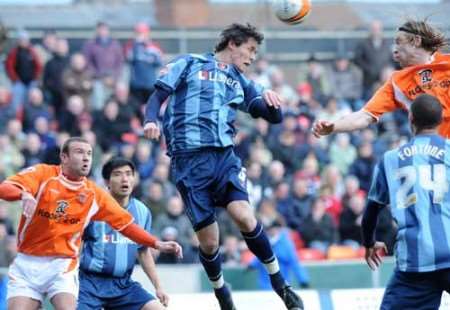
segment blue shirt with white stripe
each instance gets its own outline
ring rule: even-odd
[[[169,154],[199,149],[207,147],[217,147],[221,148],[232,146],[235,133],[234,123],[236,116],[237,109],[248,112],[249,107],[256,99],[261,99],[262,89],[253,82],[249,80],[232,64],[227,64],[216,61],[213,54],[198,55],[194,54],[188,54],[180,57],[167,65],[165,71],[155,84],[171,94],[163,120],[163,128],[166,139]]]
[[[130,276],[136,262],[138,250],[144,247],[130,240],[119,232],[115,230],[105,222],[93,221],[87,227],[83,236],[83,248],[80,263],[80,269],[87,272],[92,272],[106,276],[119,277],[125,277]],[[131,198],[127,207],[127,211],[133,215],[135,223],[150,233],[151,228],[152,217],[148,208],[140,201],[134,198]]]
[[[409,142],[401,147],[386,153],[381,161],[376,167],[372,184],[369,194],[369,199],[383,205],[390,205],[392,214],[398,226],[396,249],[397,266],[400,271],[417,272],[428,272],[450,267],[450,193],[449,189],[450,173],[450,142],[437,135],[418,135]]]

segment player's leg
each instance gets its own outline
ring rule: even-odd
[[[75,295],[68,293],[58,293],[53,296],[50,301],[54,307],[55,310],[75,310],[76,308],[77,303],[77,299]]]
[[[37,300],[27,297],[20,296],[16,296],[8,299],[8,310],[36,310],[40,308],[41,302]]]
[[[421,273],[417,272],[403,272],[395,270],[386,288],[380,308],[382,310],[393,310],[416,309],[438,309],[441,301],[442,290],[439,286],[439,271],[433,272],[425,272]]]
[[[235,309],[229,288],[225,283],[222,271],[221,263],[222,261],[221,255],[219,251],[219,229],[216,221],[211,224],[196,231],[196,234],[199,241],[199,254],[200,260],[208,276],[210,282],[213,288],[222,310],[231,310]]]
[[[47,283],[47,294],[48,298],[56,310],[75,310],[77,305],[77,301],[79,290],[79,283],[77,263],[75,259],[60,258],[56,258],[51,265],[50,263],[46,272],[50,274]]]
[[[103,307],[103,301],[102,296],[103,292],[102,288],[106,278],[100,278],[94,275],[90,274],[80,270],[79,275],[79,291],[77,303],[77,310],[101,310]]]
[[[303,309],[303,301],[294,292],[286,282],[280,271],[278,261],[273,251],[268,238],[263,229],[262,224],[257,221],[248,202],[244,200],[237,200],[229,203],[227,207],[228,212],[238,226],[250,251],[263,263],[270,277],[271,284],[276,293],[279,295],[289,310],[298,310]]]
[[[34,276],[40,267],[39,262],[35,262],[28,256],[19,253],[16,257],[11,265],[10,265],[8,274],[9,278],[7,285],[7,293],[8,309],[13,310],[32,310],[39,309],[43,301],[44,297],[39,288],[40,286],[41,278]]]
[[[248,202],[248,195],[246,186],[247,180],[245,169],[241,168],[241,162],[231,149],[224,153],[220,167],[221,171],[219,172],[222,176],[219,187],[221,192],[216,193],[220,198],[220,204],[226,206],[228,213],[239,228],[249,249],[264,265],[269,275],[272,286],[277,293],[283,300],[287,308],[291,310],[299,309],[303,309],[303,304],[300,298],[294,293],[281,274],[277,260],[266,234],[263,229],[262,225],[256,219],[253,211]]]

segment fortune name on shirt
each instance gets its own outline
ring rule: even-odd
[[[434,145],[425,144],[423,145],[413,145],[405,147],[401,150],[398,154],[401,160],[405,160],[405,158],[418,154],[426,155],[442,160],[445,153],[445,150]]]

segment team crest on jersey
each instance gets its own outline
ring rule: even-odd
[[[56,215],[61,216],[65,216],[66,214],[66,210],[69,205],[67,201],[63,200],[59,200],[58,202],[57,200],[57,207],[55,211]]]
[[[419,71],[419,74],[421,79],[421,83],[424,84],[428,83],[432,81],[432,70],[430,69],[426,69]]]
[[[87,194],[83,192],[80,193],[80,195],[79,193],[77,198],[80,203],[83,204],[86,202],[87,198]]]
[[[218,68],[222,70],[226,70],[228,67],[228,65],[224,63],[218,62],[217,65]]]

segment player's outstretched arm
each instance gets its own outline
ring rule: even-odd
[[[177,242],[171,241],[164,242],[159,240],[154,236],[150,234],[142,228],[136,224],[132,223],[124,228],[124,229],[120,231],[123,235],[136,242],[136,243],[156,249],[162,252],[171,253],[175,254],[177,257],[182,258],[182,248]]]
[[[330,122],[325,120],[319,120],[314,123],[312,130],[314,135],[318,138],[322,136],[328,135],[332,133],[347,132],[366,128],[376,120],[369,114],[362,110],[360,110],[349,114],[341,118],[334,122]]]
[[[21,189],[17,186],[12,184],[4,182],[0,184],[0,199],[8,201],[16,201],[21,199],[22,195],[22,189]]]

